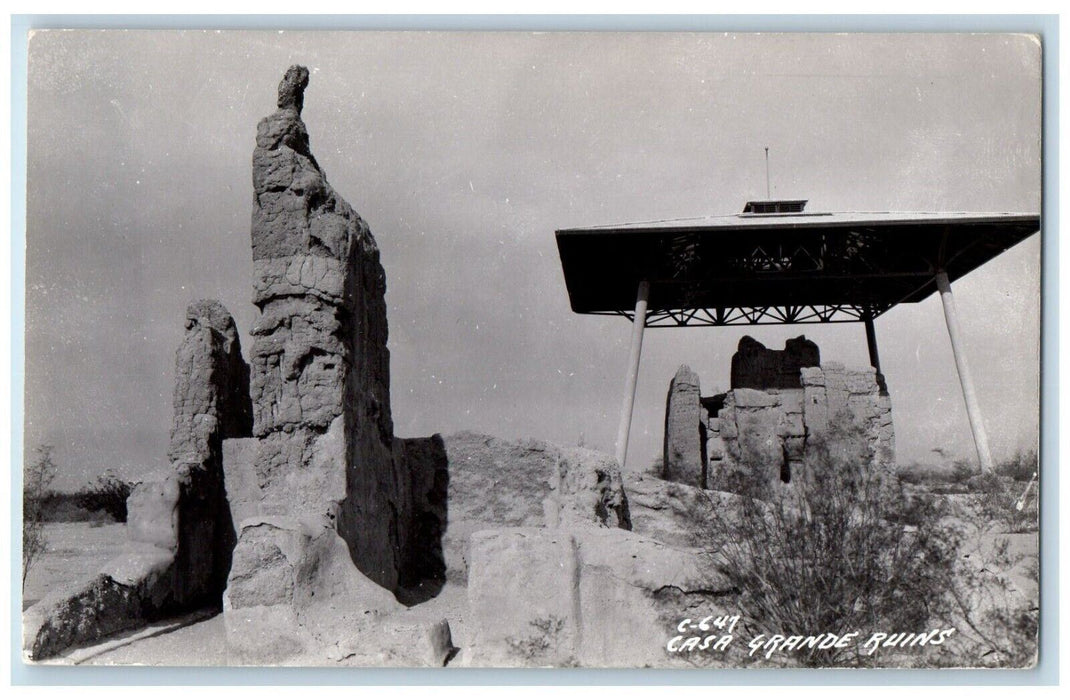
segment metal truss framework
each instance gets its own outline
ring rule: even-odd
[[[738,307],[705,309],[651,310],[646,313],[646,327],[653,328],[680,327],[709,327],[739,325],[809,324],[824,323],[842,323],[871,321],[890,309],[892,305],[868,305],[864,306],[845,304],[841,305],[789,305],[754,307]],[[626,310],[608,312],[595,312],[595,315],[620,316],[634,322],[635,312]]]

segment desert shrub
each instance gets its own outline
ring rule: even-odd
[[[953,462],[949,482],[957,484],[964,484],[978,473],[970,463],[964,459],[958,459]]]
[[[127,516],[127,501],[132,489],[131,484],[121,479],[112,470],[107,470],[93,482],[86,486],[84,491],[78,495],[78,505],[88,511],[100,511],[106,513],[117,522],[126,522]]]
[[[939,495],[930,493],[923,489],[918,490],[899,488],[894,496],[895,502],[891,504],[886,515],[889,521],[914,528],[923,527],[933,527],[949,514],[948,500]]]
[[[1027,489],[1026,484],[1008,477],[990,473],[977,476],[970,480],[970,493],[969,502],[976,520],[968,518],[976,529],[980,528],[987,532],[993,530],[1005,533],[1020,533],[1036,531],[1039,527],[1037,484]]]
[[[897,474],[901,482],[905,484],[920,485],[931,481],[930,471],[927,467],[916,462],[906,465],[900,465],[898,469]]]
[[[556,616],[551,615],[530,620],[528,624],[534,630],[530,635],[520,638],[510,637],[506,639],[506,643],[514,655],[527,661],[537,663],[544,661],[548,655],[557,649],[560,643],[559,638],[565,626],[565,620]]]
[[[916,462],[906,465],[899,465],[896,472],[901,483],[916,486],[922,486],[935,492],[948,493],[963,493],[967,491],[966,483],[972,474],[967,463],[963,461],[957,461],[952,464],[925,464]]]
[[[110,517],[99,511],[90,511],[82,507],[79,503],[82,494],[74,493],[52,492],[43,499],[42,510],[42,517],[45,522],[52,523],[94,522],[111,521]]]
[[[717,509],[711,537],[711,558],[740,593],[739,605],[749,634],[808,635],[860,632],[859,644],[825,650],[802,648],[787,653],[787,663],[808,666],[1022,666],[1030,663],[1037,650],[1037,600],[1019,586],[1023,570],[1035,579],[1022,555],[1011,554],[1004,517],[1019,510],[1006,508],[1010,494],[1017,499],[1023,485],[991,474],[969,480],[972,494],[948,497],[917,488],[907,492],[898,478],[873,465],[864,435],[847,421],[833,421],[827,439],[810,441],[806,466],[787,484],[749,484],[735,509]],[[920,633],[954,627],[953,643],[922,649],[882,649],[872,656],[864,653],[861,642],[874,632]]]
[[[742,498],[737,512],[721,512],[712,537],[714,558],[741,594],[740,605],[753,634],[809,635],[824,633],[843,634],[855,631],[928,631],[928,624],[947,610],[947,601],[942,590],[955,566],[957,541],[953,533],[935,525],[941,514],[932,499],[907,499],[896,477],[872,465],[872,457],[865,436],[848,421],[834,421],[827,439],[808,443],[808,460],[801,474],[794,475],[790,484],[770,490],[768,485],[755,484]],[[795,663],[808,666],[867,665],[877,658],[860,654],[860,644],[841,648],[789,651]]]
[[[1004,668],[1020,668],[1030,666],[1035,660],[1038,647],[1039,613],[1039,559],[1034,555],[1037,535],[1008,534],[1007,521],[998,515],[1003,509],[992,505],[998,501],[1009,502],[993,490],[972,495],[954,509],[953,519],[960,524],[959,556],[952,578],[945,587],[950,605],[949,617],[958,631],[955,642],[943,650],[939,663],[948,666],[982,666]],[[999,483],[1021,486],[1018,482],[992,475],[974,478],[988,482],[990,489],[1000,489]],[[1023,541],[1033,538],[1033,547],[1012,549],[1012,540]],[[1036,510],[1033,510],[1034,531]]]
[[[52,456],[53,447],[47,445],[40,445],[35,450],[35,458],[24,468],[23,484],[22,576],[23,587],[30,570],[47,548],[47,542],[44,531],[44,503],[50,492],[51,485],[57,473],[57,467]]]
[[[1030,666],[1035,660],[1038,647],[1039,615],[1038,599],[1028,599],[1012,584],[1008,572],[1023,562],[1024,556],[1010,553],[1007,539],[997,540],[993,551],[974,550],[956,571],[953,585],[948,586],[948,595],[952,605],[951,618],[958,632],[958,639],[943,652],[941,665],[956,666],[968,665],[1001,668],[1022,668]],[[1035,565],[1022,567],[1027,578],[1039,585],[1039,570]]]
[[[924,464],[916,462],[899,466],[896,473],[901,483],[916,486],[924,487],[933,493],[946,494],[966,493],[969,489],[968,483],[977,473],[968,461],[960,459],[948,464]]]
[[[1039,473],[1039,458],[1036,450],[1019,450],[1014,456],[997,464],[995,470],[997,474],[1022,482],[1028,482],[1032,477],[1034,473]]]
[[[967,459],[956,459],[948,465],[916,465],[912,468],[899,468],[899,479],[901,483],[921,486],[933,493],[949,494],[954,493],[969,493],[969,481],[976,477],[979,472]]]
[[[976,477],[979,472],[970,462],[964,459],[957,459],[948,467],[937,467],[931,468],[930,474],[925,483],[926,489],[935,494],[964,494],[970,491],[969,481]]]

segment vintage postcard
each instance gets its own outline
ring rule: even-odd
[[[41,30],[29,37],[22,618],[23,659],[32,664],[352,667],[815,668],[1032,668],[1038,660],[1039,586],[1042,41],[1026,34]]]

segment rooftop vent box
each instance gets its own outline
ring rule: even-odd
[[[760,200],[747,202],[742,213],[752,215],[787,214],[793,214],[802,213],[808,200]]]

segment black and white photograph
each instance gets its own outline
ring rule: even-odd
[[[21,659],[30,666],[697,669],[1033,669],[1039,661],[1040,598],[1042,149],[1043,40],[1027,32],[857,33],[662,31],[328,31],[119,29],[32,30],[27,52],[25,281],[21,576]]]

